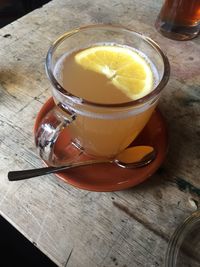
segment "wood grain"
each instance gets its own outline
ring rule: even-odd
[[[59,266],[76,267],[112,267],[163,266],[168,241],[173,232],[186,216],[198,208],[200,197],[199,167],[200,159],[199,149],[200,145],[200,96],[199,92],[200,74],[200,47],[199,38],[185,42],[176,42],[163,37],[154,29],[154,22],[163,1],[151,0],[147,1],[127,0],[121,1],[117,0],[109,1],[55,0],[5,27],[0,30],[0,188],[0,213]],[[63,32],[82,25],[102,22],[107,23],[122,24],[151,37],[159,43],[168,56],[171,64],[171,76],[170,81],[162,97],[160,107],[169,124],[170,143],[168,156],[164,165],[150,180],[134,188],[120,192],[106,193],[89,192],[77,189],[64,183],[53,175],[25,181],[15,182],[8,182],[7,177],[7,171],[43,166],[34,145],[32,130],[35,118],[42,105],[50,95],[50,85],[44,70],[44,60],[50,43]]]

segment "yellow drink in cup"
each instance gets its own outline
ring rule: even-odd
[[[108,44],[104,45],[96,45],[83,50],[74,52],[70,54],[63,55],[57,63],[55,70],[55,75],[61,82],[68,92],[74,95],[92,102],[102,104],[119,104],[129,102],[137,99],[147,94],[152,90],[158,79],[158,74],[156,68],[144,54],[127,46],[119,46],[115,44]],[[94,116],[78,116],[76,120],[69,126],[73,142],[80,147],[85,149],[90,155],[113,157],[127,147],[141,131],[153,112],[154,106],[152,106],[141,113],[129,116],[125,119],[113,117],[109,120],[104,120],[102,112],[102,118],[97,118]]]
[[[162,89],[167,82],[169,74],[169,66],[168,61],[158,46],[151,40],[139,34],[129,30],[117,27],[97,25],[74,30],[61,36],[53,45],[48,52],[46,66],[48,75],[53,85],[53,96],[57,107],[51,113],[50,119],[54,121],[53,125],[47,118],[45,124],[42,123],[36,138],[36,143],[40,149],[40,154],[45,160],[52,161],[52,154],[53,146],[62,128],[67,126],[74,144],[84,150],[87,154],[98,157],[112,158],[125,149],[135,139],[145,126],[157,104]],[[55,133],[48,135],[50,127]],[[48,131],[45,129],[48,124]]]

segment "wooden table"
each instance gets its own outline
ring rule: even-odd
[[[160,35],[154,28],[154,20],[158,13],[162,3],[156,0],[141,1],[137,0],[112,1],[106,0],[99,1],[95,0],[54,0],[43,7],[10,24],[0,30],[0,213],[13,225],[59,266],[77,267],[116,266],[124,267],[145,266],[163,266],[168,240],[179,224],[190,214],[198,208],[200,197],[200,171],[199,167],[200,159],[200,96],[199,92],[200,76],[200,38],[185,42],[179,42],[167,39]],[[43,166],[35,148],[32,130],[35,118],[40,108],[50,95],[50,85],[44,70],[44,60],[50,43],[59,35],[65,31],[84,24],[103,23],[119,23],[146,34],[159,43],[168,56],[171,64],[171,78],[160,103],[160,107],[167,119],[170,138],[169,152],[165,163],[155,175],[146,182],[134,188],[123,191],[108,193],[89,192],[75,188],[61,181],[53,175],[16,182],[9,182],[7,178],[8,171]]]

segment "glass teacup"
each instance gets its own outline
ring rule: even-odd
[[[156,107],[161,94],[169,78],[169,63],[167,58],[156,43],[148,37],[128,29],[116,26],[106,25],[94,25],[78,28],[64,34],[53,43],[48,52],[46,60],[46,68],[47,74],[52,85],[52,93],[55,104],[55,108],[48,113],[42,121],[36,134],[36,145],[39,149],[41,158],[53,166],[55,164],[54,149],[55,143],[63,128],[67,127],[71,137],[71,143],[89,155],[96,157],[113,158],[131,144],[139,134],[147,123]],[[146,56],[153,67],[155,79],[152,90],[146,95],[138,99],[114,103],[105,97],[105,102],[92,101],[85,96],[85,91],[81,87],[84,77],[77,75],[76,78],[82,91],[81,97],[75,94],[66,86],[62,64],[60,64],[62,58],[90,47],[94,47],[98,44],[104,45],[112,44],[122,47],[129,47]],[[95,93],[95,79],[91,82],[94,86],[93,90]]]

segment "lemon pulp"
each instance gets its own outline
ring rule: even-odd
[[[144,96],[150,92],[153,88],[153,75],[152,70],[149,63],[138,53],[134,50],[130,48],[111,45],[102,45],[88,48],[79,52],[75,56],[75,60],[77,64],[81,65],[84,69],[96,72],[105,75],[108,79],[113,85],[124,93],[130,98],[134,100],[138,99]]]

